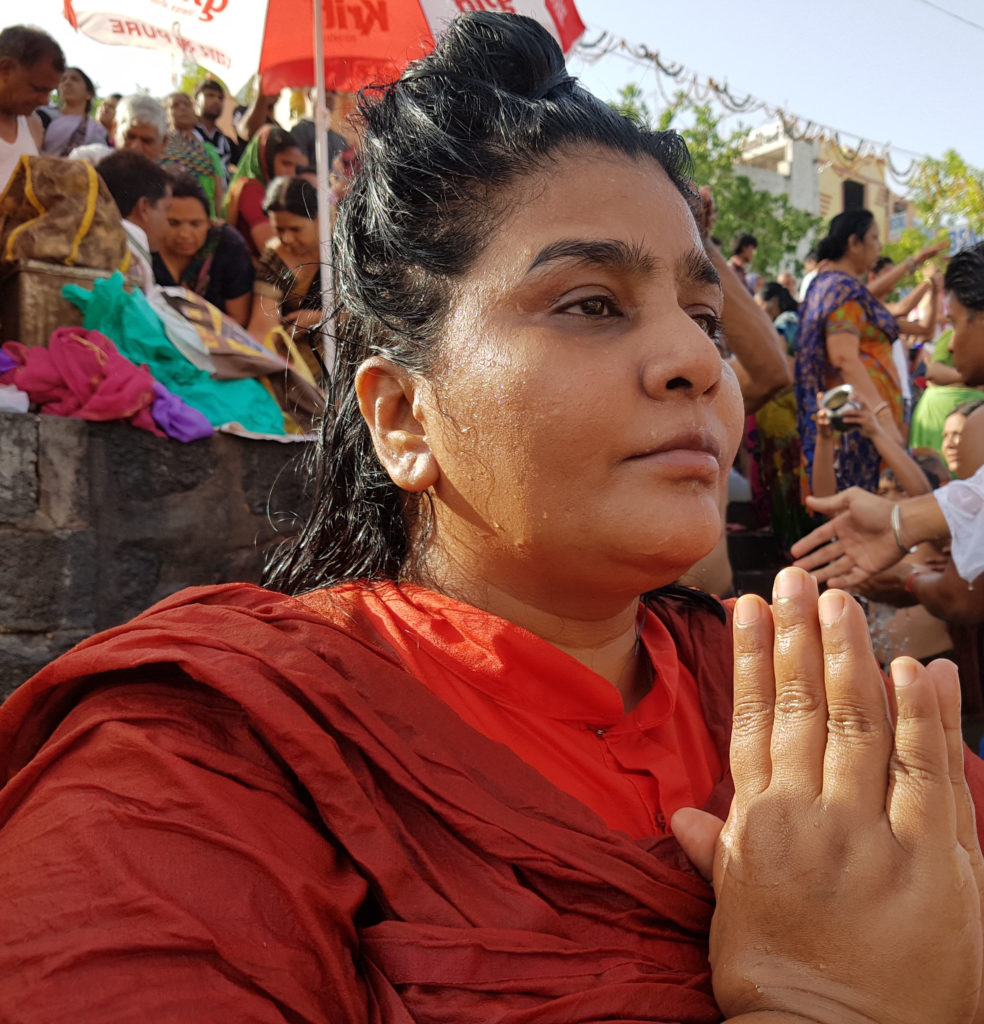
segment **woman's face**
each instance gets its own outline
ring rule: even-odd
[[[298,169],[306,164],[305,156],[298,147],[290,147],[280,152],[273,158],[272,171],[272,178],[281,176],[294,177]]]
[[[948,468],[952,474],[956,474],[958,470],[958,457],[960,437],[963,430],[966,417],[961,414],[952,414],[945,419],[941,448],[941,452]]]
[[[167,224],[161,246],[165,254],[180,257],[192,257],[204,245],[210,224],[207,212],[199,200],[192,197],[174,197],[171,202],[167,215]]]
[[[880,235],[877,222],[873,221],[862,238],[856,238],[852,240],[856,262],[859,272],[866,274],[872,270],[880,255],[881,249]]]
[[[191,97],[179,92],[168,96],[166,102],[166,111],[169,123],[172,128],[179,131],[189,131],[194,128],[197,123],[197,117]]]
[[[92,98],[92,94],[89,90],[82,76],[75,69],[67,69],[61,76],[58,87],[59,96],[62,103],[83,103]]]
[[[422,423],[440,472],[432,491],[436,523],[425,572],[450,560],[491,585],[523,590],[525,599],[579,600],[588,594],[630,597],[673,580],[711,549],[722,531],[718,500],[739,442],[743,415],[738,383],[713,342],[723,302],[717,275],[705,254],[691,212],[662,169],[649,158],[632,159],[589,148],[563,154],[510,189],[510,210],[472,270],[459,283],[437,367],[421,399]]]
[[[318,228],[317,221],[285,211],[270,211],[270,222],[281,244],[280,250],[282,256],[289,256],[296,259],[316,259],[318,255]]]

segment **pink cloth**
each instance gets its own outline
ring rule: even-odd
[[[42,413],[95,421],[124,420],[160,436],[166,436],[153,419],[150,409],[156,398],[153,377],[145,367],[138,367],[119,354],[113,342],[98,332],[76,327],[61,327],[52,332],[47,348],[37,347],[29,348],[18,342],[6,342],[2,350],[17,362],[17,366],[0,375],[0,382],[13,384],[29,394],[32,403],[39,405]]]

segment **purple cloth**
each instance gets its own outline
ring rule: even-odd
[[[210,436],[214,433],[213,427],[203,414],[189,405],[158,382],[154,382],[153,389],[156,396],[151,408],[151,414],[158,427],[171,438],[186,442]]]
[[[19,366],[19,362],[0,348],[0,376],[2,376],[9,371]]]

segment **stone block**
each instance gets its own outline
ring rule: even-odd
[[[0,628],[5,632],[49,632],[66,629],[92,629],[94,624],[93,603],[98,586],[94,539],[88,531],[49,533],[2,528],[0,532],[0,545],[5,555],[0,561]]]
[[[38,490],[38,417],[29,414],[9,413],[0,413],[0,493],[0,523],[14,523],[31,519],[37,510]]]
[[[44,525],[55,530],[78,530],[87,527],[91,516],[89,454],[88,447],[91,425],[79,419],[49,416],[39,416],[38,466],[39,486],[38,511]]]
[[[144,501],[193,490],[216,470],[217,460],[213,438],[185,443],[157,436],[121,423],[92,425],[90,444],[107,477],[107,489],[125,501],[134,499]]]
[[[64,630],[48,633],[10,634],[0,633],[0,703],[4,700],[19,686],[47,664],[68,650],[89,635],[89,631]]]

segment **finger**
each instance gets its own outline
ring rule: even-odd
[[[884,811],[888,781],[888,764],[893,744],[893,733],[887,696],[881,673],[872,652],[868,625],[861,607],[847,594],[839,590],[830,590],[820,597],[818,609],[823,643],[828,719],[828,736],[824,760],[823,785],[824,804],[851,807],[865,818],[880,818]]]
[[[792,545],[791,551],[795,558],[800,558],[828,543],[836,540],[837,533],[833,521],[828,521],[815,529]],[[808,503],[812,504],[812,497],[807,499]]]
[[[955,811],[951,786],[947,744],[935,681],[921,664],[908,656],[893,660],[891,671],[898,712],[893,753],[890,759],[888,795],[886,807],[891,829],[900,845],[911,851],[926,847],[927,843],[950,845],[956,830]]]
[[[960,707],[960,686],[957,668],[953,663],[939,658],[927,667],[927,672],[936,685],[947,749],[949,775],[953,796],[958,840],[971,857],[972,862],[980,864],[981,854],[977,833],[975,809],[966,779],[964,765],[964,746]]]
[[[671,816],[671,830],[687,856],[707,882],[713,878],[713,867],[716,845],[724,823],[719,817],[695,808],[681,808]]]
[[[787,790],[798,792],[808,799],[815,799],[822,791],[824,751],[827,739],[827,710],[825,690],[823,650],[817,613],[817,584],[808,574],[798,568],[786,568],[778,574],[775,584],[773,607],[774,638],[775,705],[771,747],[772,778]]]
[[[836,539],[827,544],[795,560],[794,565],[798,568],[808,571],[827,571],[827,567],[833,564],[838,558],[842,557],[842,549]]]
[[[744,595],[736,602],[734,614],[734,715],[730,752],[732,772],[738,805],[743,806],[769,786],[772,773],[770,750],[775,692],[773,669],[773,627],[771,611],[765,601],[755,595]]]

